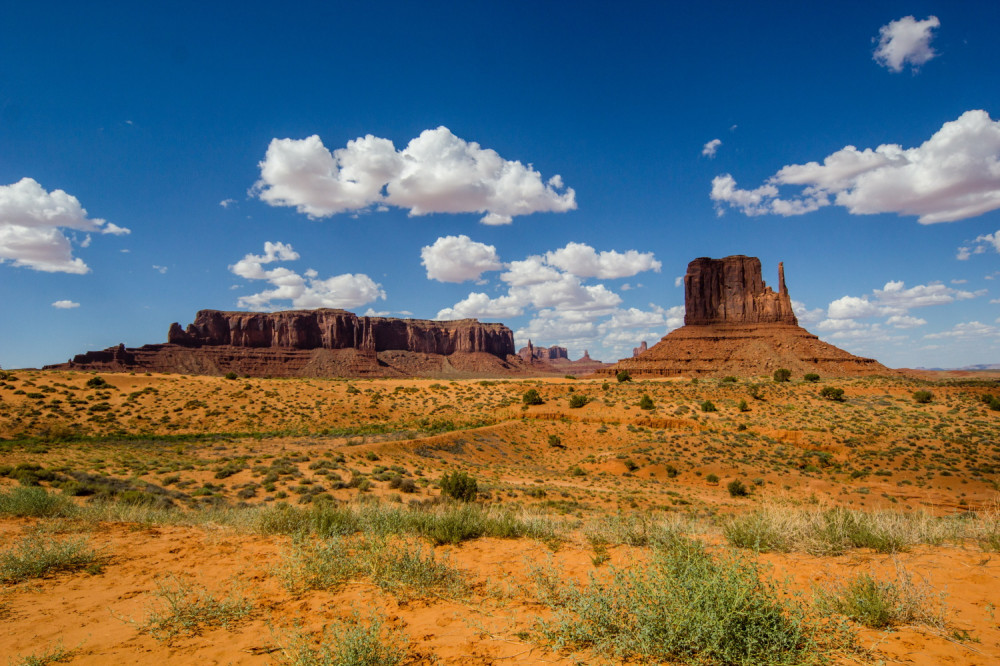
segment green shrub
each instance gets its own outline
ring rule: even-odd
[[[639,400],[638,405],[641,409],[646,410],[650,410],[654,409],[655,405],[651,397],[647,394],[643,394]]]
[[[741,399],[737,406],[738,410],[741,412],[745,412],[749,411],[749,407],[746,401],[747,400]]]
[[[649,564],[631,565],[625,570],[611,569],[607,582],[593,577],[585,584],[576,583],[555,569],[534,571],[534,579],[540,599],[554,611],[551,619],[539,622],[541,633],[559,649],[592,649],[617,661],[707,663],[733,665],[806,663],[817,660],[820,635],[831,644],[841,635],[834,631],[821,635],[819,626],[810,623],[805,607],[779,590],[752,558],[735,555],[712,556],[700,542],[676,534],[654,548]]]
[[[139,625],[140,629],[158,640],[169,640],[179,635],[188,636],[199,635],[203,630],[220,626],[229,629],[252,616],[255,611],[253,604],[235,592],[224,598],[218,598],[203,587],[198,587],[172,576],[165,580],[158,580],[156,595],[160,602],[152,609],[144,622]]]
[[[0,581],[7,583],[17,583],[28,579],[45,577],[58,572],[87,569],[95,573],[100,571],[99,556],[87,543],[84,539],[75,539],[59,541],[50,536],[36,533],[23,538],[10,550],[0,554]]]
[[[716,412],[717,410],[716,406],[710,400],[706,400],[700,403],[700,408],[702,412]]]
[[[9,493],[0,493],[0,515],[20,517],[39,517],[69,515],[74,511],[75,507],[66,497],[48,493],[45,489],[37,486],[23,486],[15,488]]]
[[[616,378],[619,383],[629,382],[633,380],[632,379],[630,373],[626,370],[621,370],[616,374]]]
[[[731,497],[741,497],[749,495],[749,490],[739,479],[735,479],[727,484],[727,489]]]
[[[842,402],[844,401],[844,391],[843,389],[830,386],[825,386],[820,390],[819,395],[825,399]]]
[[[944,625],[943,608],[940,598],[935,599],[927,584],[917,585],[906,571],[899,567],[895,581],[880,580],[867,573],[861,573],[849,579],[841,586],[816,592],[816,608],[826,614],[834,612],[839,613],[865,626],[877,629],[904,624],[921,623],[939,627]]]
[[[374,615],[364,625],[356,614],[350,621],[338,622],[324,626],[317,639],[296,631],[289,636],[289,644],[282,647],[283,662],[293,666],[397,666],[409,657],[408,638],[400,632],[383,630],[383,619]]]
[[[539,405],[544,403],[537,390],[533,388],[526,390],[522,397],[522,400],[525,405]]]
[[[233,371],[230,371],[225,374],[225,379],[230,380],[236,380],[238,377],[237,373]]]
[[[721,382],[724,383],[733,383],[737,382],[737,377],[733,376],[726,376],[722,378]]]
[[[820,378],[820,375],[813,373],[806,373],[803,377],[804,380],[810,382],[818,382]]]
[[[85,383],[88,388],[103,388],[111,386],[105,379],[99,376],[94,376]]]
[[[789,381],[791,375],[791,371],[784,368],[780,368],[775,370],[773,374],[773,381],[780,383]]]
[[[548,437],[548,446],[556,448],[565,448],[559,436],[551,433]]]
[[[919,390],[913,393],[913,398],[916,403],[923,404],[930,403],[933,397],[933,395],[930,391],[926,390]]]
[[[586,396],[579,394],[573,394],[569,400],[569,408],[580,408],[586,405],[590,401]]]
[[[706,481],[710,484],[716,484],[719,482],[719,478],[716,474],[712,473],[706,476]]]
[[[441,493],[459,501],[469,502],[475,500],[478,494],[478,485],[475,478],[462,471],[457,471],[445,474],[440,481]]]

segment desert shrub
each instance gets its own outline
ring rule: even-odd
[[[45,577],[58,572],[88,569],[95,573],[100,570],[99,555],[84,539],[57,540],[50,536],[34,533],[23,538],[10,550],[0,554],[0,581],[7,583],[17,583],[28,579]]]
[[[676,478],[679,472],[673,465],[668,464],[663,467],[668,478]]]
[[[236,380],[238,377],[237,373],[233,371],[230,371],[225,374],[225,379],[230,380]]]
[[[581,394],[573,394],[569,400],[569,408],[580,408],[586,405],[590,401],[587,397]]]
[[[95,376],[86,381],[86,387],[91,388],[105,388],[111,385],[103,378],[99,376]]]
[[[557,570],[536,570],[533,575],[540,599],[554,611],[551,619],[538,622],[541,632],[558,649],[591,649],[616,660],[729,664],[773,664],[802,663],[817,660],[819,628],[809,622],[806,610],[798,601],[782,593],[752,558],[731,554],[713,557],[700,542],[676,535],[654,549],[649,564],[611,570],[606,581],[592,577],[586,584],[571,582]],[[825,636],[828,641],[835,638],[833,631]]]
[[[145,621],[138,628],[158,640],[169,640],[179,635],[188,636],[199,635],[204,629],[221,626],[228,629],[252,616],[255,611],[253,604],[235,592],[224,598],[218,598],[203,587],[197,587],[189,582],[172,576],[165,580],[158,580],[156,596],[159,602],[149,613]]]
[[[933,594],[928,585],[915,583],[910,574],[898,566],[895,581],[879,579],[867,573],[861,573],[849,579],[842,585],[829,589],[816,590],[816,608],[823,613],[839,613],[861,624],[876,629],[903,624],[920,623],[939,627],[944,625],[944,608],[940,597]]]
[[[556,448],[565,448],[559,436],[551,433],[548,437],[548,446]]]
[[[441,493],[459,501],[469,502],[474,500],[478,493],[478,485],[475,478],[462,471],[453,471],[455,472],[445,474],[440,481]]]
[[[820,375],[816,373],[806,373],[803,377],[804,380],[810,382],[818,382],[820,378]]]
[[[626,370],[621,370],[616,374],[616,378],[619,383],[629,382],[633,380],[632,379],[630,373]]]
[[[844,391],[843,389],[830,386],[825,386],[820,390],[819,395],[823,398],[829,400],[843,402],[844,400]]]
[[[761,391],[761,386],[758,384],[750,384],[747,386],[747,390],[750,397],[756,400],[763,400],[763,395]]]
[[[15,488],[10,493],[0,493],[0,515],[23,517],[39,517],[68,515],[73,512],[75,506],[65,497],[49,493],[44,489],[38,486],[23,486]]]
[[[749,407],[747,402],[743,399],[741,399],[738,404],[737,407],[740,412],[745,412],[749,411]]]
[[[981,397],[981,401],[986,405],[993,411],[1000,411],[1000,399],[993,395],[987,394],[983,394]]]
[[[721,382],[724,383],[733,383],[737,382],[737,377],[733,376],[726,376],[722,378]]]
[[[625,466],[629,472],[633,472],[639,469],[639,465],[631,459],[627,459],[623,461]]]
[[[731,497],[740,497],[749,495],[749,489],[739,479],[735,479],[727,484],[727,490]]]
[[[702,412],[716,412],[717,410],[716,406],[710,400],[706,400],[701,402],[699,406]]]
[[[775,370],[773,374],[773,381],[780,383],[789,381],[791,375],[791,371],[784,368],[780,368]]]
[[[287,645],[281,648],[282,662],[292,666],[397,666],[409,657],[408,638],[398,631],[384,631],[381,617],[373,616],[364,624],[356,614],[348,621],[340,621],[324,626],[317,638],[294,631],[289,637]]]
[[[522,396],[522,400],[525,405],[539,405],[544,403],[544,402],[536,389],[532,388],[527,390]]]
[[[930,391],[926,390],[918,390],[913,393],[913,398],[916,403],[923,404],[930,403],[933,397],[933,395]]]
[[[708,474],[706,477],[706,481],[710,484],[718,484],[719,480],[719,478],[716,474],[712,473],[713,474]]]
[[[646,410],[652,410],[655,406],[654,402],[648,394],[643,394],[639,400],[638,405],[641,409]]]

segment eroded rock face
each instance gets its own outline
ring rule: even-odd
[[[248,348],[332,349],[358,349],[376,351],[400,350],[431,354],[450,355],[457,352],[486,352],[502,358],[514,353],[513,332],[503,324],[484,324],[476,320],[438,321],[359,316],[343,310],[320,309],[266,313],[230,312],[211,310],[199,311],[193,323],[184,330],[176,323],[170,326],[167,343],[190,347],[227,345]]]
[[[685,291],[685,325],[737,324],[759,324],[772,323],[798,325],[784,280],[783,264],[779,264],[779,287],[776,293],[762,280],[760,259],[754,257],[735,255],[720,259],[698,258],[689,263],[684,279]]]
[[[639,356],[641,354],[646,352],[648,348],[646,341],[642,341],[639,347],[633,348],[632,356],[635,357]]]

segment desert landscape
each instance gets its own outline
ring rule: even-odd
[[[3,622],[0,650],[15,663],[519,663],[994,663],[1000,653],[1000,625],[994,607],[1000,573],[997,470],[1000,386],[995,375],[937,378],[746,378],[636,380],[625,377],[444,380],[235,378],[135,373],[29,371],[4,372],[0,395]]]

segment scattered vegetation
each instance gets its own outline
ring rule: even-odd
[[[820,390],[819,394],[822,398],[833,401],[842,402],[844,401],[844,389],[830,386],[825,386]]]
[[[789,381],[791,376],[791,371],[784,368],[780,368],[775,370],[773,374],[773,378],[774,382],[780,383]]]
[[[913,393],[913,398],[916,403],[923,404],[930,403],[933,397],[932,391],[925,390],[918,390]]]
[[[630,374],[627,370],[621,370],[616,374],[616,378],[619,383],[630,382],[633,380]]]
[[[456,500],[464,502],[470,502],[476,499],[478,492],[478,485],[475,478],[462,471],[454,471],[443,476],[440,483],[442,494],[446,495]]]
[[[536,389],[532,388],[524,392],[522,396],[523,405],[539,405],[544,403],[544,401],[541,397]]]

